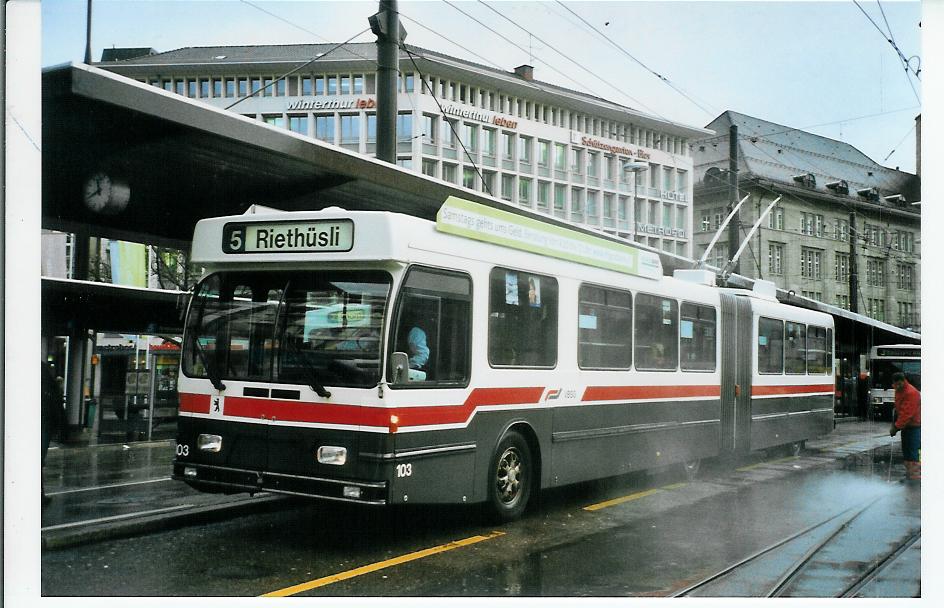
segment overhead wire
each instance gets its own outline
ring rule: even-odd
[[[544,40],[529,30],[494,8],[482,0],[478,0],[478,2],[493,12],[547,47],[547,48],[614,89],[642,107],[646,105],[617,85],[600,76],[582,64],[567,55],[556,49],[554,45]],[[659,115],[649,108],[646,109],[667,121],[667,119]]]
[[[466,156],[469,160],[473,168],[481,180],[482,186],[489,195],[493,195],[488,183],[485,179],[483,174],[456,130],[453,121],[445,120],[442,121],[449,126],[456,140],[462,148]],[[442,114],[444,118],[446,113],[435,94],[427,79],[423,74],[415,60],[415,56],[405,44],[401,44],[401,48],[407,53],[416,71],[420,76],[420,80],[426,88]]]
[[[908,83],[919,103],[921,99],[911,79],[911,72],[920,81],[920,69],[916,71],[910,65],[910,59],[906,57],[895,42],[890,30],[887,35],[870,15],[869,15],[857,0],[852,0],[853,2],[872,24],[876,29],[894,49],[903,65]],[[880,9],[882,5],[879,3]],[[884,12],[882,8],[883,16]]]
[[[556,0],[557,3],[580,20],[625,55],[644,69],[652,74],[658,79],[674,90],[707,114],[712,116],[718,113],[706,108],[700,103],[665,76],[651,68],[633,55],[623,47],[571,9],[560,0]]]

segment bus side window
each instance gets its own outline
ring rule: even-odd
[[[394,319],[395,325],[391,338],[391,352],[403,352],[409,356],[409,377],[413,383],[425,383],[465,385],[470,379],[471,343],[471,280],[467,275],[435,269],[413,267],[405,280]],[[393,378],[393,370],[388,370],[388,377]]]
[[[558,285],[555,278],[496,267],[491,270],[489,284],[488,361],[493,366],[535,367],[552,368],[557,362],[558,308]]]
[[[806,338],[806,326],[801,323],[790,322],[786,322],[785,347],[784,359],[785,361],[785,370],[787,374],[806,374],[806,355],[807,351]]]
[[[635,338],[635,366],[637,370],[648,370],[669,371],[676,370],[678,366],[679,322],[679,306],[677,300],[646,294],[638,294],[636,298],[634,334]]]
[[[809,374],[827,374],[832,372],[831,355],[831,334],[829,329],[810,325],[808,329],[807,339],[808,343],[808,349],[807,353],[808,363],[807,367]]]
[[[758,337],[757,341],[758,351],[758,372],[764,374],[783,374],[783,342],[784,330],[783,321],[761,317],[758,323]]]
[[[716,367],[716,310],[710,306],[696,304],[684,301],[681,306],[680,336],[681,354],[680,352],[681,367],[682,371],[714,371]]]

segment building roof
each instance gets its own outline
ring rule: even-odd
[[[376,63],[377,57],[376,44],[372,42],[339,44],[335,43],[188,47],[120,61],[97,65],[104,68],[123,72],[123,68],[146,67],[151,69],[188,67],[193,68],[210,66],[273,65],[282,64],[289,68],[318,59],[336,64],[368,62]],[[589,104],[594,107],[579,107],[580,111],[617,113],[624,120],[630,120],[648,128],[658,129],[687,138],[699,137],[711,134],[707,130],[662,118],[586,93],[539,80],[527,80],[514,73],[411,45],[404,45],[400,52],[400,61],[407,65],[413,58],[421,65],[436,64],[438,68],[499,80],[507,92],[537,99],[545,98],[561,105]]]
[[[850,144],[743,114],[727,110],[707,126],[719,135],[692,142],[697,178],[702,178],[710,167],[726,169],[728,165],[728,134],[731,126],[736,125],[738,129],[739,178],[759,178],[791,185],[801,185],[796,177],[808,174],[815,176],[815,187],[805,183],[804,188],[823,194],[838,194],[826,185],[844,180],[849,185],[847,197],[853,200],[864,200],[856,191],[877,188],[882,197],[901,194],[905,200],[904,210],[917,213],[917,208],[909,205],[920,200],[920,178],[916,175],[882,166]]]

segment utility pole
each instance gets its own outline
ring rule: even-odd
[[[854,313],[858,313],[858,288],[857,261],[857,244],[858,234],[856,228],[856,214],[853,210],[849,215],[849,254],[850,258],[849,267],[849,291],[850,311]]]
[[[737,125],[731,125],[729,133],[729,183],[728,187],[729,211],[734,210],[739,201],[738,182],[738,129]],[[741,226],[739,216],[739,212],[735,211],[728,226],[728,253],[729,259],[738,248],[740,241],[739,235]],[[730,269],[731,273],[736,274],[740,272],[739,261],[735,260]]]
[[[87,0],[87,31],[86,46],[84,63],[89,66],[92,62],[91,37],[92,33],[92,0]]]
[[[405,38],[406,32],[400,25],[397,0],[380,0],[378,13],[369,18],[370,28],[377,37],[377,144],[376,158],[392,164],[396,164],[397,140],[396,126],[397,122],[397,87],[399,71],[399,45]]]

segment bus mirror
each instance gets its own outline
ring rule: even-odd
[[[395,384],[405,383],[409,381],[409,356],[403,352],[396,352],[391,355],[392,383]]]

